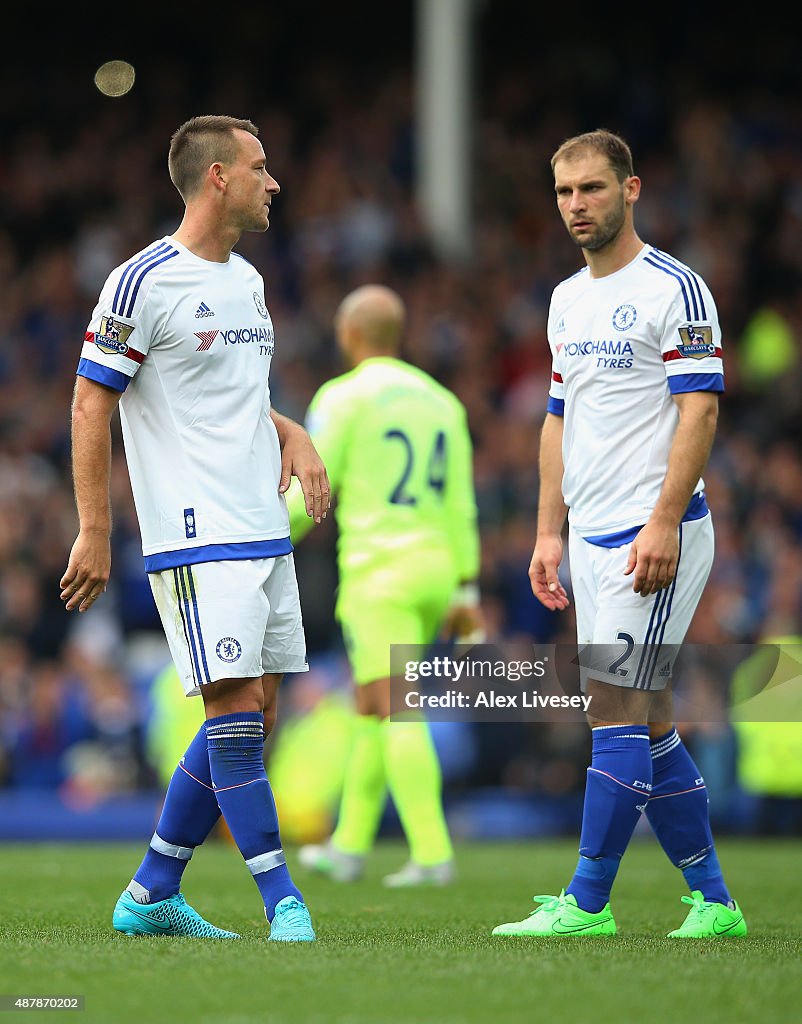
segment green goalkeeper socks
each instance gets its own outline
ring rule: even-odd
[[[355,727],[355,734],[345,773],[337,825],[330,842],[337,850],[348,854],[365,855],[373,846],[384,808],[388,785],[410,849],[411,861],[424,866],[439,864],[453,859],[453,849],[442,806],[442,783],[440,765],[427,723],[423,720],[397,722],[359,715]]]
[[[417,864],[426,866],[442,863],[453,859],[453,849],[446,822],[442,804],[442,779],[440,765],[427,722],[423,720],[391,722],[388,718],[382,724],[385,771],[390,791],[410,848],[410,859]]]
[[[332,845],[340,851],[352,854],[364,855],[370,850],[374,842],[386,800],[386,780],[382,744],[381,720],[377,717],[358,715],[354,730],[354,738],[345,771],[337,825],[331,839]]]

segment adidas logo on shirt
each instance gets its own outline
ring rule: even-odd
[[[195,318],[200,318],[214,316],[214,312],[207,306],[205,302],[201,302],[195,314]]]

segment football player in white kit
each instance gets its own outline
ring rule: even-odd
[[[578,863],[573,877],[559,896],[535,896],[538,908],[523,921],[499,925],[492,934],[525,936],[610,935],[617,931],[609,900],[618,867],[643,809],[666,853],[683,873],[691,894],[681,898],[692,907],[683,925],[669,934],[680,939],[746,935],[744,917],[725,886],[711,833],[705,784],[674,726],[669,682],[673,665],[710,572],[714,549],[713,527],[702,476],[715,435],[719,393],[724,390],[720,329],[714,299],[701,277],[677,259],[642,241],[634,230],[633,211],[641,189],[627,142],[607,130],[596,130],[565,141],[551,158],[558,208],[571,238],[582,250],[587,266],[554,289],[547,321],[553,377],[540,446],[540,487],[536,541],[529,572],[534,595],[550,610],[563,610],[570,602],[557,573],[563,554],[562,532],[567,516],[570,574],[575,605],[582,690],[591,696],[592,760],[587,775]]]
[[[271,203],[280,187],[268,171],[257,127],[248,120],[207,114],[184,123],[171,137],[168,172],[186,207],[180,226],[110,272],[88,326],[78,368],[72,411],[72,460],[79,529],[61,585],[66,610],[86,611],[105,589],[110,572],[110,420],[118,404],[128,467],[141,532],[145,564],[169,646],[187,695],[202,695],[207,719],[174,772],[155,832],[141,864],[115,906],[112,925],[122,933],[239,938],[204,921],[185,901],[179,889],[183,868],[222,814],[263,896],[272,941],[313,941],[315,936],[307,906],[289,874],[282,850],[275,804],[265,770],[263,744],[276,716],[277,691],[283,673],[307,670],[304,635],[284,493],[293,474],[301,481],[309,514],[319,522],[329,507],[328,475],[304,428],[271,409],[269,373],[275,341],[261,274],[232,250],[244,232],[267,230]]]

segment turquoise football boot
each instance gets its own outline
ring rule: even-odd
[[[198,938],[229,939],[239,939],[240,935],[216,927],[203,919],[186,901],[182,894],[178,893],[162,901],[142,904],[137,902],[129,891],[125,890],[118,899],[113,915],[113,925],[116,930],[128,935],[147,935],[186,936]]]
[[[316,940],[309,912],[305,904],[292,896],[287,896],[276,905],[274,916],[270,926],[269,940],[287,942],[312,942]]]

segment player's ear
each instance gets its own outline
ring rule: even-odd
[[[641,179],[633,174],[624,180],[624,194],[626,202],[633,204],[638,200],[640,194],[641,184]]]
[[[225,193],[227,185],[227,177],[224,165],[219,162],[215,162],[209,166],[207,173],[207,177],[212,183],[215,188]]]

